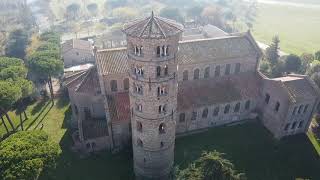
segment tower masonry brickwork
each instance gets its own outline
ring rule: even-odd
[[[134,169],[137,179],[168,179],[174,163],[174,156],[175,138],[204,131],[210,128],[228,124],[237,124],[244,121],[253,120],[259,121],[278,139],[287,136],[307,132],[315,112],[320,110],[320,91],[316,84],[306,75],[290,74],[283,77],[271,79],[259,72],[258,68],[262,53],[250,32],[238,33],[220,33],[212,38],[195,39],[183,41],[182,34],[183,26],[174,21],[152,15],[148,17],[130,22],[124,25],[123,31],[127,39],[127,47],[122,48],[106,49],[95,51],[95,64],[88,69],[65,73],[64,84],[68,91],[72,110],[72,123],[76,129],[72,136],[74,141],[74,148],[86,153],[106,149],[115,152],[132,146]]]
[[[128,46],[127,49],[129,70],[130,86],[129,90],[131,114],[132,138],[134,170],[137,177],[144,177],[151,178],[166,179],[172,169],[174,156],[175,133],[177,104],[177,63],[176,56],[178,49],[178,44],[182,31],[183,26],[172,21],[158,17],[154,17],[153,13],[151,17],[125,25],[123,30],[127,37]]]

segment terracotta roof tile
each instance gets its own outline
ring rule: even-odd
[[[254,98],[258,97],[261,85],[261,82],[258,74],[251,72],[249,73],[242,73],[236,76],[225,76],[218,78],[211,79],[205,80],[190,81],[180,82],[178,90],[178,111],[184,110],[217,104],[225,103],[243,100]]]
[[[232,36],[220,38],[203,39],[199,40],[183,41],[179,43],[179,49],[177,57],[178,61],[178,64],[194,64],[204,62],[208,62],[224,60],[229,58],[233,58],[250,56],[259,54],[260,52],[252,42],[247,34],[242,34],[238,36]],[[128,70],[127,55],[126,48],[120,48],[116,49],[101,50],[97,52],[97,62],[99,70],[103,75],[109,74],[113,74],[126,73]]]
[[[167,37],[175,35],[179,33],[182,33],[183,29],[183,26],[175,21],[153,15],[153,11],[151,16],[146,18],[135,20],[124,25],[123,30],[124,33],[132,37],[149,38],[167,38]]]
[[[108,107],[109,105],[111,120],[113,122],[127,121],[130,120],[130,103],[129,96],[128,92],[124,92],[120,93],[117,93],[113,95],[107,95]]]

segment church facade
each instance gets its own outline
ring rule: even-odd
[[[174,156],[174,145],[176,136],[180,136],[205,130],[212,127],[241,122],[248,120],[257,119],[278,139],[294,134],[307,132],[314,113],[319,104],[319,89],[311,79],[304,75],[290,74],[284,77],[272,79],[266,77],[257,70],[262,53],[250,32],[231,34],[222,37],[181,41],[183,26],[174,21],[152,15],[149,17],[137,20],[124,25],[123,31],[127,38],[127,47],[95,51],[96,64],[89,69],[66,74],[64,83],[68,90],[71,102],[73,122],[77,130],[73,137],[76,147],[87,152],[105,149],[116,151],[132,145],[133,151],[134,169],[137,177],[144,177],[165,179],[168,175],[172,168]]]

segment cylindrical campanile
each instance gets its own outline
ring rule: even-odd
[[[177,106],[177,61],[176,57],[178,49],[178,43],[183,31],[183,26],[174,21],[155,16],[152,14],[150,17],[130,22],[125,25],[123,30],[127,37],[127,49],[130,83],[130,90],[129,88],[130,97],[133,155],[134,163],[134,171],[138,179],[167,179],[172,169],[174,158],[175,128],[175,121]]]

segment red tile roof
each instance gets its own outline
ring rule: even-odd
[[[257,98],[259,95],[261,84],[260,78],[259,74],[252,72],[249,73],[242,73],[236,76],[235,75],[229,76],[224,76],[219,78],[209,79],[205,80],[205,79],[193,81],[187,81],[179,83],[178,94],[178,111],[184,110],[217,104],[226,103],[244,100],[248,99]]]
[[[110,111],[110,115],[112,122],[129,121],[130,119],[130,103],[129,96],[128,92],[120,92],[122,93],[117,93],[113,95],[107,95],[108,106],[109,106]]]

